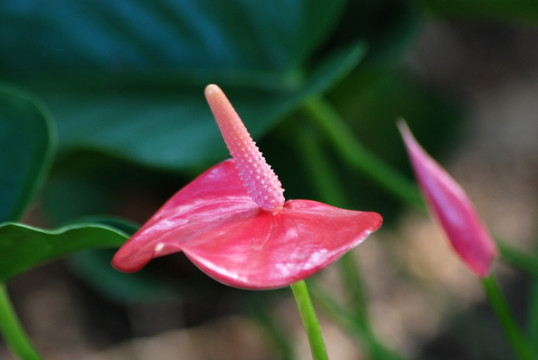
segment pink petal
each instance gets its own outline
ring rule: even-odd
[[[382,222],[381,216],[376,213],[345,210],[313,201],[303,200],[286,201],[282,210],[276,213],[261,211],[250,219],[223,225],[203,234],[194,241],[184,245],[183,250],[190,259],[210,276],[219,281],[235,287],[254,289],[265,289],[282,287],[306,278],[335,261],[352,248],[358,245],[371,233],[379,228]]]
[[[220,282],[236,287],[252,289],[266,289],[286,286],[311,275],[336,260],[346,252],[361,242],[372,232],[379,228],[382,222],[381,216],[375,213],[345,210],[308,200],[288,200],[278,212],[263,211],[253,202],[243,186],[232,160],[227,160],[208,170],[176,194],[118,251],[113,260],[113,266],[122,271],[137,271],[154,257],[182,251],[207,274]]]
[[[210,168],[170,198],[116,253],[111,264],[117,269],[126,272],[132,272],[140,270],[153,258],[181,251],[184,242],[204,231],[235,218],[239,221],[243,218],[248,218],[258,212],[258,207],[252,200],[238,176],[233,160],[227,160]]]
[[[482,277],[488,276],[493,259],[498,255],[498,250],[488,231],[479,218],[472,204],[462,189],[448,173],[426,153],[416,141],[406,124],[402,122],[398,125],[403,138],[418,182],[434,218],[438,221],[456,252],[458,253],[465,263],[477,276]]]

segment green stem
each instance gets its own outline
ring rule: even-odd
[[[528,341],[522,334],[510,312],[508,305],[504,297],[496,280],[491,276],[484,278],[480,280],[486,293],[488,299],[511,345],[518,359],[523,360],[531,360],[535,357],[533,355],[533,350]]]
[[[40,360],[41,358],[31,344],[18,319],[10,302],[8,294],[4,284],[0,282],[0,331],[4,338],[6,343],[19,358],[25,360]]]
[[[530,296],[529,294],[530,302],[529,300],[530,305],[528,319],[528,329],[531,343],[538,344],[538,281],[534,281],[531,285]]]
[[[319,98],[313,98],[306,101],[302,108],[317,124],[331,140],[344,159],[354,167],[361,171],[375,181],[380,184],[394,195],[421,212],[425,212],[425,205],[418,189],[413,182],[394,170],[356,140],[349,129],[336,111],[326,102]]]
[[[530,340],[532,344],[538,344],[538,278],[535,278],[531,285],[529,306],[528,325]],[[538,221],[535,221],[534,240],[534,249],[533,253],[538,257]],[[538,216],[538,212],[534,212]]]
[[[303,324],[305,328],[310,345],[313,357],[314,360],[328,360],[328,357],[318,320],[307,289],[306,283],[302,280],[291,285],[290,285],[296,301]]]

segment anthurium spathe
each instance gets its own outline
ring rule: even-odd
[[[406,124],[402,121],[398,125],[404,141],[418,183],[425,197],[431,213],[440,225],[455,250],[470,269],[478,276],[482,278],[487,277],[490,271],[491,263],[498,254],[496,246],[490,234],[478,216],[471,202],[463,190],[456,182],[435,160],[431,158],[417,142]]]
[[[139,270],[153,258],[181,251],[206,274],[223,283],[235,287],[251,289],[266,289],[283,287],[308,277],[336,260],[346,252],[363,241],[367,236],[381,226],[382,218],[378,213],[346,210],[309,200],[285,200],[281,183],[256,146],[237,114],[220,88],[215,85],[208,85],[205,94],[232,157],[210,168],[174,195],[128,241],[114,256],[113,266],[121,271],[130,272]]]

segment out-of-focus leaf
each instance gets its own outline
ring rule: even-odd
[[[225,153],[202,92],[204,84],[217,82],[227,93],[255,137],[266,133],[284,113],[293,109],[305,97],[325,90],[350,70],[360,58],[357,48],[350,47],[309,68],[308,60],[334,28],[344,7],[345,1],[315,2],[307,0],[283,1],[236,1],[217,3],[208,0],[171,2],[159,0],[146,3],[130,0],[85,2],[64,0],[52,7],[45,1],[8,1],[0,4],[0,21],[6,30],[0,38],[0,53],[13,55],[1,57],[0,67],[8,76],[43,95],[57,118],[61,149],[81,148],[94,149],[136,162],[164,168],[184,169],[216,158]]]
[[[0,155],[0,222],[15,220],[20,218],[28,204],[32,199],[43,178],[45,172],[49,164],[53,150],[53,144],[48,112],[38,100],[20,90],[4,84],[0,84],[0,143],[3,149]]]
[[[418,35],[423,16],[418,5],[406,0],[371,0],[367,1],[348,1],[348,2],[336,29],[331,38],[330,46],[338,46],[349,41],[353,42],[360,38],[368,44],[368,55],[364,62],[371,62],[389,64],[399,63],[410,46]]]
[[[58,119],[61,144],[64,148],[81,148],[98,149],[119,157],[157,167],[183,169],[214,161],[227,153],[220,134],[203,96],[203,88],[196,86],[177,87],[173,90],[160,90],[158,86],[151,86],[146,89],[135,89],[126,87],[116,92],[108,92],[104,89],[90,90],[81,93],[74,89],[48,92],[46,98]],[[306,97],[324,91],[335,81],[350,71],[362,57],[365,48],[361,46],[352,46],[338,53],[317,66],[303,86],[293,90],[273,90],[228,86],[222,86],[254,137],[267,133],[279,118],[299,104]]]
[[[449,1],[429,0],[419,0],[423,7],[435,15],[445,17],[455,17],[475,19],[490,19],[506,21],[514,21],[534,24],[538,24],[538,2],[535,0],[453,0]]]
[[[340,113],[357,133],[361,142],[393,165],[407,169],[408,164],[395,123],[401,117],[405,118],[425,146],[433,153],[437,155],[444,150],[449,149],[461,121],[463,113],[461,105],[452,100],[410,72],[403,69],[390,66],[366,66],[352,73],[329,97]]]
[[[126,241],[127,235],[108,226],[95,224],[79,224],[67,226],[56,230],[46,230],[16,223],[2,223],[0,227],[0,282],[6,281],[24,271],[48,261],[62,257],[78,251],[103,248],[119,247]]]
[[[181,294],[179,282],[173,282],[162,280],[160,277],[154,276],[148,271],[142,271],[132,274],[128,274],[122,273],[114,269],[110,264],[114,252],[105,250],[95,250],[74,254],[68,259],[71,269],[87,283],[102,294],[115,301],[121,303],[126,303],[156,301],[160,302],[177,300]]]
[[[68,148],[83,147],[108,152],[120,157],[150,165],[166,168],[186,168],[205,162],[212,161],[226,153],[220,135],[203,97],[203,89],[199,87],[185,87],[172,92],[149,90],[126,90],[113,94],[108,94],[104,91],[94,91],[78,95],[72,91],[61,94],[49,93],[48,97],[50,105],[60,120],[60,136],[63,146]],[[281,92],[223,86],[225,91],[255,137],[267,132],[276,120],[299,103],[305,96],[324,90],[336,79],[348,72],[360,59],[363,48],[352,47],[328,60],[332,67],[322,64],[309,80],[305,87],[296,91]]]
[[[63,173],[57,170],[55,165],[52,170],[52,174],[44,186],[40,200],[42,205],[46,212],[47,220],[55,226],[63,225],[70,222],[77,221],[82,217],[94,214],[104,214],[109,213],[119,195],[118,194],[124,175],[113,172],[108,173],[108,183],[106,177],[102,175],[103,171],[99,172],[92,172],[95,167],[89,166],[87,171],[79,172]],[[84,159],[78,159],[81,163]]]
[[[309,0],[262,0],[254,2],[246,0],[234,0],[223,2],[208,0],[187,1],[154,0],[147,2],[132,0],[95,0],[90,2],[81,0],[57,0],[52,8],[48,0],[8,0],[0,3],[0,18],[3,30],[0,42],[2,56],[0,67],[28,76],[43,75],[43,71],[51,71],[51,75],[92,71],[116,74],[163,75],[162,79],[175,83],[174,79],[211,81],[214,77],[236,81],[240,79],[261,86],[267,85],[267,81],[278,84],[292,71],[298,70],[336,23],[345,4],[345,0],[335,0],[328,2],[313,2]],[[257,83],[260,77],[265,81]]]
[[[399,139],[395,123],[398,118],[404,117],[423,141],[425,147],[429,148],[435,154],[445,153],[454,146],[454,136],[459,128],[463,113],[461,106],[444,96],[410,73],[392,66],[384,67],[363,66],[352,73],[330,96],[330,100],[352,129],[361,143],[392,166],[411,175],[401,139]],[[384,223],[389,224],[396,214],[400,204],[394,202],[393,198],[375,184],[354,172],[335,154],[333,163],[345,184],[349,198],[361,202],[355,206],[374,210],[383,209]]]

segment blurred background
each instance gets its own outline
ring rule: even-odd
[[[371,320],[375,331],[386,344],[410,359],[512,359],[512,354],[477,281],[459,261],[429,219],[408,207],[340,156],[334,143],[301,107],[308,98],[323,98],[338,112],[356,140],[411,179],[411,173],[394,121],[403,116],[422,145],[452,173],[465,189],[491,230],[525,250],[536,246],[536,210],[538,165],[538,4],[534,1],[452,1],[449,6],[430,1],[389,0],[312,2],[308,1],[104,1],[13,1],[0,2],[0,81],[36,94],[51,112],[58,147],[44,183],[23,222],[51,229],[91,216],[112,216],[127,220],[126,231],[145,220],[169,197],[203,170],[229,156],[202,94],[206,83],[222,86],[283,183],[286,198],[307,198],[383,214],[384,227],[353,252],[364,276]],[[290,290],[251,292],[220,286],[194,267],[181,253],[155,260],[139,274],[121,274],[109,267],[114,249],[80,253],[33,269],[7,282],[13,303],[33,342],[46,359],[307,359],[311,355]],[[523,328],[530,303],[531,279],[498,263],[494,270],[501,280],[511,306]],[[319,311],[329,353],[333,359],[365,359],[361,345],[328,315]],[[335,295],[343,292],[335,265],[315,276],[320,288]],[[316,169],[328,172],[342,197],[326,198],[329,185],[317,184],[312,175]],[[0,340],[0,359],[14,359]]]

